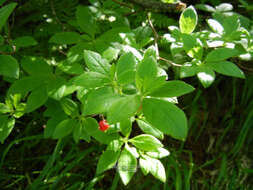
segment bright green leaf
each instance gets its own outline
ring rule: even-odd
[[[157,139],[151,135],[145,134],[141,134],[143,135],[139,135],[129,140],[129,142],[130,142],[139,149],[146,151],[151,151],[156,150],[161,147],[163,146],[161,142]]]
[[[185,140],[187,135],[188,128],[187,127],[187,120],[185,115],[183,111],[173,104],[167,101],[151,98],[145,98],[143,102],[143,112],[146,119],[152,126],[157,128],[164,133],[170,135],[175,138],[181,140]]]
[[[45,76],[45,77],[50,75],[51,73],[52,75],[52,67],[49,65],[48,65],[46,61],[41,58],[37,57],[33,57],[29,56],[30,57],[24,57],[21,61],[21,66],[29,75],[38,76]]]
[[[74,116],[80,115],[79,114],[79,112],[77,103],[75,103],[72,99],[68,98],[63,98],[63,100],[62,98],[60,102],[62,107],[62,108],[67,115],[75,117]]]
[[[0,115],[0,142],[3,143],[4,143],[4,141],[9,135],[13,129],[13,128],[15,124],[15,119],[13,118],[8,118],[8,116],[6,115]]]
[[[184,10],[181,15],[179,21],[180,31],[183,33],[189,34],[193,32],[196,26],[198,21],[198,17],[196,12],[193,6],[190,6]]]

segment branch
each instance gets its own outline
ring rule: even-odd
[[[178,67],[182,67],[182,65],[178,64],[175,63],[164,58],[160,57],[159,56],[159,60],[165,61],[167,63],[173,66]]]
[[[186,8],[186,4],[181,2],[175,3],[165,3],[157,1],[149,0],[128,0],[128,1],[138,5],[147,9],[149,9],[156,12],[178,12],[182,11]]]
[[[122,2],[118,0],[111,0],[114,2],[122,6],[129,8],[129,9],[133,9],[134,8],[130,5],[126,3]]]
[[[149,13],[147,16],[148,18],[148,22],[153,32],[154,36],[155,43],[156,55],[156,56],[160,57],[159,56],[158,41],[159,37],[158,33],[156,31],[150,18],[150,17]]]

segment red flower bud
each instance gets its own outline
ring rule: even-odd
[[[99,130],[103,131],[104,132],[105,131],[110,127],[106,120],[103,120],[99,121]]]

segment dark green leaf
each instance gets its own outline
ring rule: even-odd
[[[96,22],[93,15],[92,14],[89,8],[90,7],[79,6],[77,7],[76,16],[77,22],[80,27],[81,28],[83,32],[85,32],[91,36],[94,37],[96,32],[97,26],[96,27]]]
[[[71,119],[67,119],[62,121],[56,126],[53,136],[54,139],[59,139],[64,137],[70,134],[75,126],[78,124],[76,120]]]
[[[29,36],[24,36],[17,38],[12,42],[18,47],[27,47],[34,46],[38,44],[37,42],[33,37]]]
[[[18,63],[16,59],[9,55],[0,55],[0,75],[2,75],[7,77],[16,78],[16,80],[19,76],[19,67]]]
[[[6,22],[8,18],[11,14],[15,7],[16,7],[17,3],[11,3],[5,6],[0,9],[0,32],[2,28]]]
[[[48,65],[46,61],[41,58],[37,57],[24,57],[21,61],[21,65],[24,70],[30,75],[37,76],[48,76],[52,74],[52,67],[49,65]]]
[[[75,32],[59,32],[61,33],[57,33],[52,36],[49,41],[50,43],[63,44],[75,44],[81,41],[81,37],[80,34],[79,34]]]
[[[26,113],[32,112],[33,111],[40,107],[47,101],[48,97],[47,91],[45,87],[42,87],[32,91],[28,98],[27,102],[26,109],[25,108]]]

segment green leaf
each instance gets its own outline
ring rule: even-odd
[[[89,135],[96,139],[98,141],[103,144],[109,144],[111,141],[119,138],[118,134],[110,134],[110,135],[106,133],[99,130],[99,126],[97,122],[94,118],[89,117],[84,120],[84,126]]]
[[[49,97],[54,99],[56,100],[60,100],[65,94],[66,96],[67,87],[69,86],[67,86],[65,78],[58,76],[55,75],[51,77],[47,80],[49,81],[46,86],[48,94]]]
[[[50,43],[54,43],[64,45],[62,44],[72,45],[70,44],[75,44],[81,41],[81,37],[80,34],[79,34],[75,32],[59,32],[61,33],[57,33],[52,36],[49,40]]]
[[[164,137],[163,133],[159,130],[158,129],[153,127],[147,122],[143,120],[138,119],[137,121],[138,125],[140,128],[144,133],[152,135],[160,139],[163,139]]]
[[[182,37],[184,50],[186,51],[187,55],[191,57],[191,58],[195,58],[199,60],[203,59],[202,58],[203,53],[203,49],[202,44],[200,40],[192,36],[187,34],[183,34]]]
[[[129,142],[130,142],[139,149],[146,151],[152,151],[156,150],[161,147],[163,146],[161,142],[157,139],[151,135],[145,134],[141,134],[143,135],[139,135],[129,140]]]
[[[27,47],[34,46],[38,44],[37,42],[33,37],[29,36],[24,36],[17,38],[12,42],[18,47]]]
[[[182,81],[176,80],[172,81],[169,81],[159,87],[158,87],[146,95],[148,95],[154,97],[174,97],[181,96],[188,93],[192,92],[195,89],[192,86]]]
[[[207,88],[214,82],[215,78],[215,73],[211,68],[203,66],[202,66],[198,68],[198,72],[197,75],[199,80],[205,89],[206,88]]]
[[[185,140],[185,139],[187,135],[188,128],[187,127],[187,120],[185,115],[183,111],[173,104],[167,101],[151,98],[145,98],[143,102],[143,112],[146,119],[153,127],[155,127],[164,133],[173,137],[180,140]]]
[[[8,18],[11,14],[17,5],[17,3],[11,3],[5,6],[0,9],[0,32],[2,28],[6,22]]]
[[[84,59],[86,64],[90,71],[95,72],[102,73],[100,74],[108,75],[110,72],[110,64],[97,53],[92,51],[86,50],[84,50]]]
[[[122,181],[124,185],[127,185],[133,176],[136,171],[137,165],[137,161],[135,157],[125,148],[124,148],[122,152],[121,153],[120,157],[118,161],[118,171]]]
[[[126,119],[126,120],[120,122],[120,129],[122,134],[127,137],[130,135],[132,128],[132,123],[130,119]]]
[[[16,59],[9,55],[0,55],[0,75],[2,75],[7,77],[16,78],[16,80],[19,76],[19,67],[18,63]]]
[[[222,61],[224,62],[219,62],[207,63],[206,65],[211,68],[215,71],[219,73],[224,75],[236,77],[241,78],[245,78],[245,76],[243,72],[238,66],[231,62],[227,61]]]
[[[26,113],[32,112],[33,111],[42,106],[46,102],[48,98],[47,91],[45,87],[42,87],[32,91],[27,100],[26,110],[25,108]]]
[[[13,115],[15,118],[19,118],[22,117],[25,113],[26,104],[25,103],[21,103],[17,105],[15,109],[15,111]]]
[[[86,141],[86,142],[90,142],[90,136],[86,130],[83,124],[81,123],[83,122],[78,122],[78,124],[74,127],[73,136],[74,139],[77,144],[81,138],[82,139]]]
[[[48,76],[52,74],[52,67],[49,65],[48,65],[46,61],[41,58],[37,57],[27,56],[28,57],[24,57],[21,61],[21,66],[29,75],[38,76]]]
[[[120,50],[115,48],[110,47],[104,51],[103,54],[103,58],[107,59],[108,62],[112,62],[112,61],[117,59],[118,57],[119,52],[120,54]]]
[[[69,63],[68,61],[64,61],[59,64],[57,64],[57,67],[64,72],[68,74],[75,75],[79,75],[83,73],[84,73],[84,69],[83,68],[81,65],[82,64],[76,63]]]
[[[66,119],[62,121],[56,126],[53,136],[54,139],[59,139],[64,137],[70,134],[75,126],[78,124],[76,120],[70,119]]]
[[[153,57],[153,56],[151,57],[147,57],[142,60],[137,66],[137,75],[140,79],[144,80],[150,78],[155,78],[157,75],[158,69],[156,61]]]
[[[198,21],[198,17],[196,12],[193,6],[190,6],[184,10],[181,15],[179,21],[180,31],[183,33],[189,34],[193,32],[196,26]]]
[[[121,98],[114,102],[110,107],[108,111],[108,118],[107,118],[109,123],[115,123],[126,120],[135,114],[139,108],[141,103],[141,99],[139,95],[130,95]]]
[[[161,147],[159,148],[155,151],[150,152],[146,152],[145,154],[153,158],[157,158],[160,159],[168,156],[170,153],[169,151]]]
[[[208,62],[217,62],[225,60],[232,57],[236,56],[240,54],[237,50],[229,48],[220,48],[216,49],[207,54],[205,61]]]
[[[9,135],[13,129],[13,128],[15,124],[15,119],[13,118],[8,118],[8,116],[6,115],[0,115],[0,139],[1,143],[4,143],[4,141]]]
[[[43,77],[32,76],[30,77],[25,77],[21,79],[15,81],[11,86],[8,91],[8,95],[21,94],[23,96],[24,96],[29,92],[40,87],[44,85],[45,81],[45,78]]]
[[[240,21],[238,17],[238,15],[231,15],[233,16],[229,16],[225,18],[223,22],[223,26],[225,31],[225,34],[230,35],[234,32],[235,32],[239,29],[240,25]]]
[[[49,119],[46,124],[46,128],[44,130],[44,137],[47,138],[53,137],[53,136],[56,126],[64,120],[67,119],[67,116],[62,114],[57,114],[59,113],[55,112],[56,113],[54,117]]]
[[[7,113],[11,112],[11,111],[10,107],[5,104],[1,103],[0,104],[0,113],[4,114]]]
[[[63,98],[63,100],[62,98],[60,102],[62,107],[62,108],[67,115],[74,117],[79,115],[79,111],[78,106],[72,99],[68,98]]]
[[[118,95],[114,94],[113,89],[110,87],[101,87],[103,88],[96,89],[92,91],[89,92],[86,100],[84,106],[84,114],[87,115],[100,114],[108,111],[109,108],[115,100],[116,100],[120,97]]]
[[[77,86],[81,86],[87,88],[91,88],[102,87],[107,85],[111,83],[110,79],[105,75],[97,72],[85,72],[85,73],[81,75],[74,78],[73,79],[73,84]]]
[[[125,54],[121,56],[117,63],[116,68],[117,78],[117,82],[120,84],[126,84],[131,83],[135,81],[135,71],[137,62],[134,56],[130,51],[129,53],[125,53]]]
[[[82,31],[88,34],[94,38],[95,34],[97,30],[96,21],[89,8],[90,7],[79,6],[77,7],[76,16],[77,22],[80,27]]]
[[[118,143],[120,142],[116,140],[114,141],[112,141],[108,146],[105,152],[100,156],[97,167],[96,173],[99,174],[103,173],[105,171],[110,169],[114,167],[116,163],[117,162],[120,155],[121,147],[122,143]],[[118,146],[115,146],[115,142],[116,144]]]

